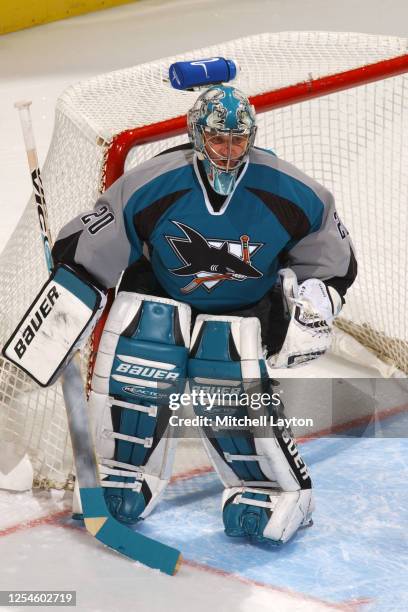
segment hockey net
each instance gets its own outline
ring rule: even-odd
[[[219,56],[234,58],[241,68],[235,85],[250,95],[259,112],[257,145],[273,149],[279,156],[295,164],[334,193],[338,209],[353,238],[359,263],[359,276],[348,297],[339,325],[387,362],[408,373],[407,285],[405,277],[408,261],[406,242],[408,231],[408,108],[407,39],[350,33],[290,32],[252,36],[96,77],[68,88],[58,100],[52,141],[42,172],[53,237],[71,217],[92,207],[100,192],[127,169],[169,147],[187,140],[184,117],[198,93],[173,91],[165,78],[172,61]],[[71,479],[72,459],[60,384],[45,390],[38,387],[7,361],[0,361],[0,436],[2,448],[15,455],[15,461],[28,454],[39,486],[67,487]],[[47,277],[35,208],[31,200],[0,258],[1,300],[1,345],[8,336]],[[206,460],[190,453],[187,465],[182,459],[178,474],[206,468]]]

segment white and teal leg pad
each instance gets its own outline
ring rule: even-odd
[[[169,480],[174,456],[176,440],[172,438],[169,426],[170,411],[168,398],[171,393],[180,393],[184,390],[190,331],[190,309],[187,305],[168,299],[121,291],[117,297],[109,314],[102,337],[95,366],[89,402],[96,429],[95,437],[105,498],[110,512],[123,523],[132,524],[146,517],[153,509]]]
[[[203,404],[196,411],[199,415],[212,416],[212,423],[201,430],[204,445],[225,487],[223,498],[223,517],[226,534],[230,536],[248,536],[257,540],[268,540],[280,545],[291,538],[299,527],[310,524],[313,504],[311,479],[290,432],[284,429],[264,428],[250,425],[261,416],[282,416],[283,404],[274,406],[272,401],[256,411],[248,407],[263,393],[272,397],[274,382],[268,376],[262,350],[260,322],[257,318],[200,315],[196,321],[191,341],[188,371],[190,389],[201,390],[224,399],[212,406]],[[249,425],[233,429],[228,420],[225,424],[215,417],[240,417],[250,417]],[[234,405],[230,398],[241,397]],[[250,397],[249,402],[241,400]]]

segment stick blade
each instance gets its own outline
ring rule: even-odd
[[[181,563],[181,555],[179,550],[150,538],[132,530],[112,517],[107,509],[102,489],[98,488],[82,488],[80,491],[84,515],[84,521],[88,531],[98,540],[121,554],[150,567],[161,571],[169,575],[175,575]]]
[[[149,567],[159,570],[169,575],[174,575],[179,567],[181,555],[178,550],[141,534],[131,530],[111,517],[110,516],[95,536],[98,540],[122,554]]]

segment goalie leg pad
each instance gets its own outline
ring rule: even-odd
[[[89,405],[94,415],[97,451],[100,458],[105,498],[111,513],[123,523],[132,524],[148,515],[156,504],[170,478],[176,440],[172,438],[169,426],[169,394],[182,392],[185,384],[190,328],[190,307],[170,299],[121,291],[114,302],[104,329],[95,366]]]
[[[216,416],[249,417],[249,423],[262,416],[279,418],[283,416],[283,405],[278,395],[272,392],[277,382],[269,379],[262,351],[260,323],[257,318],[228,317],[201,315],[197,318],[192,337],[188,370],[191,390],[210,392],[216,398],[239,397],[248,399],[243,403],[238,399],[234,405],[220,401],[216,406],[203,405],[196,409],[197,413],[213,417],[212,425],[201,430],[204,445],[226,489],[223,500],[223,516],[226,534],[231,536],[244,535],[255,537],[259,540],[266,539],[279,543],[285,542],[302,526],[310,521],[313,504],[310,477],[290,432],[286,428],[247,426],[238,430],[230,427],[231,420],[226,420],[226,425]],[[260,394],[266,394],[271,399],[259,405]]]

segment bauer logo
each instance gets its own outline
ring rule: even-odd
[[[304,481],[309,480],[310,476],[309,477],[308,469],[299,453],[296,443],[286,428],[280,427],[281,435],[282,439],[285,444],[294,464],[295,469],[294,469],[299,481],[299,478]]]
[[[14,346],[14,351],[18,358],[21,359],[45,320],[50,313],[56,301],[60,296],[55,285],[53,285],[47,292],[46,296],[39,305],[38,309],[28,315],[28,318],[25,319],[22,327],[19,331],[22,337],[17,342]]]
[[[116,367],[115,372],[140,377],[157,380],[175,380],[179,378],[180,374],[177,372],[170,372],[167,370],[152,367],[148,367],[140,365],[136,365],[123,362]]]
[[[198,385],[192,384],[191,386],[191,390],[198,394],[201,393],[205,393],[208,395],[218,396],[221,400],[222,398],[227,399],[231,396],[237,399],[242,392],[242,386],[240,381],[237,385],[231,386],[220,386],[197,384]]]

